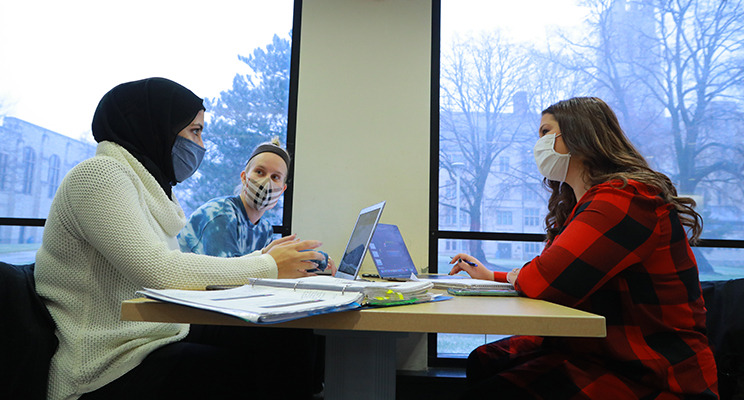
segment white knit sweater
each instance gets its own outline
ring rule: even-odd
[[[272,257],[258,252],[238,258],[223,258],[181,253],[175,237],[185,223],[185,216],[174,195],[171,202],[153,177],[135,158],[119,145],[109,142],[98,144],[96,155],[73,168],[64,178],[53,201],[45,227],[42,245],[36,256],[35,278],[38,292],[43,298],[56,324],[60,345],[51,362],[48,399],[77,399],[80,395],[97,389],[118,378],[139,364],[144,357],[157,348],[182,339],[188,332],[188,325],[120,321],[121,301],[135,297],[135,292],[142,287],[157,288],[201,289],[210,284],[244,284],[248,277],[277,278],[277,267]]]

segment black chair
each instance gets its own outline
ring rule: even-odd
[[[18,266],[0,262],[0,399],[46,399],[50,361],[59,343],[54,333],[55,325],[48,311],[36,291],[33,271],[34,264]]]
[[[706,317],[707,335],[713,348],[718,369],[720,400],[744,400],[744,279],[734,279],[725,281],[710,281],[701,283],[707,311]]]

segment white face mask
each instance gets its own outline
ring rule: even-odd
[[[534,156],[540,173],[550,180],[561,182],[565,182],[570,160],[570,153],[566,154],[561,154],[555,151],[554,147],[556,139],[561,133],[556,134],[548,134],[538,139],[534,146]]]
[[[278,202],[279,197],[282,193],[282,187],[273,182],[269,176],[261,180],[247,179],[246,183],[243,187],[243,191],[246,197],[248,205],[259,211],[272,207]]]

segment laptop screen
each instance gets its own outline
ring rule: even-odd
[[[366,208],[361,211],[358,217],[342,258],[340,262],[335,276],[348,279],[356,279],[371,239],[374,233],[385,204],[385,201]]]
[[[381,278],[409,278],[412,274],[417,275],[417,271],[397,225],[383,224],[379,224],[374,234],[369,250]]]

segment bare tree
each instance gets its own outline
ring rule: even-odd
[[[481,231],[485,188],[495,159],[514,143],[521,141],[519,125],[521,120],[513,118],[517,112],[508,112],[515,94],[524,89],[529,67],[529,53],[512,43],[498,31],[479,33],[477,37],[455,38],[448,49],[442,52],[440,120],[440,165],[454,181],[460,173],[461,188],[461,204],[455,204],[456,196],[441,202],[442,207],[460,208],[469,215],[470,231]],[[486,262],[481,241],[470,241],[469,253]],[[458,165],[464,165],[460,172],[456,170]]]
[[[551,62],[576,75],[583,85],[579,92],[571,95],[590,95],[600,97],[611,104],[622,124],[627,130],[632,139],[654,131],[653,122],[662,117],[662,109],[653,99],[643,81],[651,78],[647,75],[657,63],[649,58],[649,50],[654,44],[655,21],[652,8],[644,9],[634,2],[611,0],[585,0],[580,3],[589,10],[584,29],[571,32],[556,31],[553,39],[548,40],[548,49],[544,56]]]
[[[718,130],[727,126],[726,120],[741,117],[741,105],[744,101],[740,88],[744,82],[744,5],[741,0],[648,0],[644,4],[656,9],[658,32],[656,45],[652,49],[653,57],[659,60],[658,69],[650,70],[648,66],[642,66],[653,79],[644,81],[655,98],[670,116],[670,127],[678,172],[677,179],[681,193],[694,194],[699,183],[709,177],[726,173],[741,182],[744,150],[733,133]],[[726,106],[727,99],[736,101],[740,107]]]
[[[594,80],[593,75],[582,73],[581,68],[577,68],[569,61],[577,56],[568,51],[563,51],[552,48],[549,41],[547,51],[532,50],[530,56],[534,61],[529,68],[530,83],[526,88],[530,108],[539,111],[558,101],[585,94],[586,89]]]
[[[589,83],[583,95],[597,95],[606,99],[617,112],[623,126],[631,138],[649,158],[649,162],[672,177],[682,195],[704,195],[715,198],[716,204],[726,204],[740,210],[740,200],[744,195],[744,141],[738,133],[744,102],[744,0],[585,0],[582,4],[590,10],[585,29],[580,35],[563,33],[557,35],[545,57],[565,69],[586,77]],[[719,217],[699,206],[706,217],[708,228],[713,228]]]

